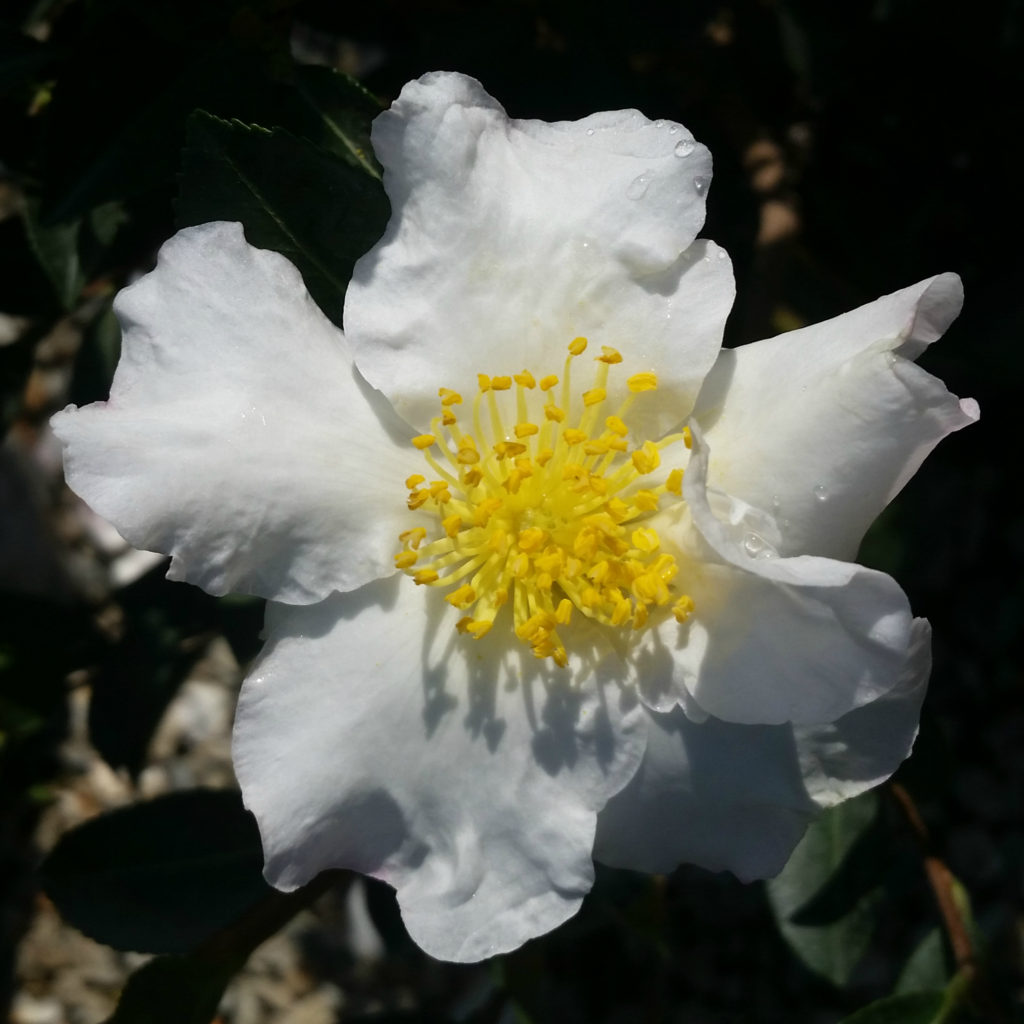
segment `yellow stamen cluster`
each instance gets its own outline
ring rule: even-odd
[[[668,608],[681,623],[695,610],[691,597],[674,591],[678,567],[672,555],[662,551],[659,533],[644,522],[658,507],[662,496],[681,496],[683,469],[672,468],[656,483],[664,449],[680,441],[690,447],[689,430],[631,447],[625,418],[636,396],[657,388],[657,375],[641,371],[627,379],[628,397],[613,415],[602,415],[609,369],[623,360],[618,351],[605,346],[597,358],[594,383],[576,401],[577,423],[567,423],[572,406],[570,363],[587,349],[585,337],[572,340],[563,373],[536,378],[527,370],[513,376],[478,375],[478,390],[460,421],[461,394],[441,387],[441,414],[432,420],[430,432],[411,439],[429,466],[431,479],[418,473],[407,478],[408,508],[434,514],[439,535],[428,543],[426,527],[416,527],[402,533],[394,564],[420,584],[453,588],[445,599],[466,614],[456,623],[459,632],[478,638],[490,631],[501,606],[511,604],[514,633],[538,656],[565,667],[569,657],[557,629],[570,623],[575,610],[605,625],[642,629],[655,609]],[[505,423],[514,401],[515,423]]]

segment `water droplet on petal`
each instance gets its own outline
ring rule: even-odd
[[[634,179],[627,188],[626,194],[628,198],[635,200],[642,198],[647,192],[650,182],[650,177],[645,174],[641,174]]]
[[[677,157],[684,158],[690,155],[695,150],[695,144],[693,140],[685,139],[677,142],[674,148],[674,152]]]
[[[694,188],[698,195],[702,197],[706,190],[708,182],[706,178],[702,176],[698,176],[693,179]]]
[[[588,128],[586,131],[587,136],[592,136],[595,134],[595,130],[592,128]]]
[[[680,126],[676,124],[671,124],[667,132],[671,135],[677,134],[680,129]]]
[[[727,258],[727,254],[725,250],[719,249],[717,255],[719,260],[723,260]]]
[[[813,492],[815,497],[820,503],[825,501],[829,498],[827,487],[823,484],[818,484],[814,487]]]
[[[897,358],[894,353],[890,351],[885,354],[886,363],[890,367],[894,367],[897,361]]]
[[[773,494],[771,498],[771,507],[773,512],[777,512],[781,507],[781,497],[777,494]]]
[[[743,542],[743,546],[744,550],[750,557],[764,559],[776,557],[776,553],[773,547],[762,537],[758,533],[750,532],[745,535]]]

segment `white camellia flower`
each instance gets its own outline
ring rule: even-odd
[[[291,890],[328,868],[351,867],[394,885],[410,935],[433,956],[467,962],[509,950],[572,916],[593,882],[593,861],[662,872],[685,860],[750,879],[777,873],[813,815],[886,779],[910,750],[929,670],[929,632],[892,578],[852,563],[866,528],[943,436],[975,420],[978,412],[911,361],[958,315],[962,291],[954,274],[933,278],[830,321],[732,351],[719,351],[734,284],[725,251],[696,235],[702,225],[712,159],[684,128],[624,110],[556,124],[511,120],[475,80],[436,73],[409,84],[372,131],[393,213],[384,238],[359,261],[346,298],[344,336],[312,302],[297,271],[282,255],[250,247],[237,223],[186,228],[162,248],[157,268],[116,299],[125,340],[109,401],[55,416],[70,485],[137,546],[171,554],[169,576],[207,589],[268,597],[265,648],[242,688],[233,742],[238,780],[261,829],[270,883]]]

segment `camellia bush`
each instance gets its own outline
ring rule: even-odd
[[[76,371],[32,427],[57,441],[68,488],[134,548],[170,557],[115,595],[122,632],[102,637],[87,595],[30,610],[65,637],[45,664],[46,678],[88,680],[90,738],[110,765],[138,777],[153,729],[192,664],[185,635],[226,635],[246,667],[234,719],[232,758],[238,788],[182,790],[101,815],[66,833],[39,866],[42,889],[69,923],[116,949],[154,954],[127,982],[110,1022],[208,1023],[252,951],[310,905],[367,877],[370,912],[391,961],[425,982],[401,1013],[364,1019],[424,1021],[807,1020],[913,1024],[1011,1019],[1003,959],[986,969],[984,927],[938,845],[913,782],[892,778],[916,746],[940,632],[901,586],[895,525],[867,533],[941,441],[980,419],[952,360],[941,378],[918,364],[958,318],[965,297],[957,266],[908,265],[870,296],[813,319],[777,308],[762,340],[726,334],[743,292],[772,287],[745,254],[735,268],[721,237],[710,141],[657,106],[613,106],[594,88],[590,105],[507,113],[499,86],[457,70],[414,68],[386,102],[339,70],[297,61],[318,5],[186,5],[168,41],[168,10],[99,2],[29,11],[9,43],[8,94],[32,120],[17,181],[23,236],[38,275],[83,330]],[[80,123],[112,75],[97,54],[141,27],[126,58],[115,124]],[[6,365],[19,395],[42,335],[23,326]],[[708,959],[729,933],[743,951],[700,983],[680,963]],[[40,656],[11,644],[8,658],[30,691]],[[726,47],[742,18],[703,17],[710,43]],[[158,40],[156,71],[145,67],[148,40]],[[60,682],[37,722],[62,705]]]

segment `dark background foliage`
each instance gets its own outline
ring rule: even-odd
[[[353,150],[374,111],[420,72],[449,68],[477,76],[514,116],[560,119],[623,106],[685,123],[716,157],[706,233],[731,252],[740,291],[726,339],[736,345],[830,316],[945,269],[960,273],[968,296],[962,317],[922,362],[958,393],[981,401],[982,423],[946,441],[870,534],[861,558],[896,575],[935,630],[935,670],[915,755],[897,776],[930,830],[930,852],[951,870],[979,973],[970,964],[968,995],[903,1002],[875,1021],[1020,1020],[1024,746],[1020,642],[1024,612],[1024,519],[1017,493],[1024,266],[1018,135],[1024,95],[1024,7],[1016,0],[980,0],[956,8],[923,0],[729,0],[667,4],[550,0],[332,2],[328,0],[8,0],[0,16],[0,311],[14,320],[0,347],[0,730],[0,890],[4,898],[0,987],[15,988],[15,949],[35,905],[36,827],[72,769],[58,751],[68,729],[68,688],[88,689],[90,740],[110,765],[135,778],[144,766],[153,730],[210,637],[226,637],[242,663],[257,650],[259,605],[216,600],[153,573],[113,591],[89,542],[59,526],[69,499],[39,466],[48,415],[63,403],[104,398],[119,345],[109,299],[131,275],[152,265],[157,246],[184,222],[252,213],[229,170],[241,160],[286,170],[272,179],[282,196],[329,178],[339,200],[298,226],[327,271],[309,287],[335,320],[347,271],[386,219],[369,154]],[[341,944],[306,948],[307,969],[391,1012],[376,1020],[687,1021],[833,1021],[895,991],[919,942],[917,988],[938,990],[966,964],[934,902],[920,845],[898,802],[886,795],[832,828],[819,861],[830,869],[788,909],[807,942],[778,930],[786,894],[685,867],[666,880],[605,871],[581,915],[566,927],[487,967],[432,964],[406,940],[387,890],[371,888],[369,906],[388,953],[368,979]],[[120,932],[126,908],[103,911],[104,863],[156,863],[170,899],[216,887],[181,815],[210,815],[209,799],[158,811],[152,846],[124,844],[139,828],[131,818],[61,845],[48,863],[47,890],[71,923],[108,943],[165,954],[133,978],[117,1020],[211,1020],[223,983],[295,909],[242,878],[199,926],[160,936],[170,903],[138,911],[145,938]],[[245,869],[248,823],[234,803],[222,809],[223,835]],[[812,952],[833,948],[867,952],[844,966]],[[166,884],[167,836],[178,836],[183,852]],[[192,986],[199,994],[186,1015],[166,998]],[[311,63],[356,75],[368,95]],[[399,1014],[389,994],[398,987],[416,996]]]

